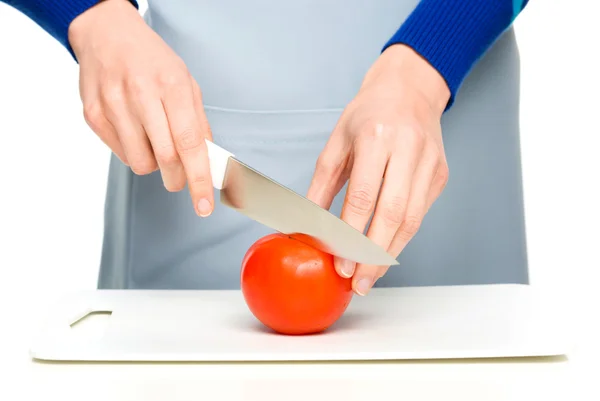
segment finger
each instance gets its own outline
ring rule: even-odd
[[[380,268],[379,266],[369,265],[360,265],[356,267],[356,272],[352,279],[352,286],[355,293],[361,296],[364,296],[368,294],[375,282],[378,277],[377,275]]]
[[[363,232],[373,212],[385,170],[389,155],[384,141],[375,139],[365,139],[355,144],[352,166],[347,190],[340,218],[359,231]],[[356,263],[346,260],[335,258],[335,266],[339,274],[345,277],[351,277],[354,273]]]
[[[130,167],[135,174],[142,175],[150,174],[158,169],[158,168],[150,142],[140,121],[136,118],[134,106],[129,104],[126,99],[124,89],[120,86],[114,86],[108,88],[103,94],[103,106],[106,111],[107,118],[116,130],[118,137],[123,148]]]
[[[441,193],[444,187],[447,180],[447,174],[442,172],[447,170],[445,163],[439,163],[437,169],[431,184],[429,190],[427,197],[427,202],[425,210],[423,215],[425,215],[429,210],[433,203]],[[389,269],[389,266],[381,266],[377,272],[377,276],[374,282],[375,282],[385,275]],[[390,253],[397,255],[404,249],[402,248],[396,251],[393,245],[390,245]]]
[[[125,153],[115,129],[105,116],[103,109],[99,102],[84,104],[84,118],[88,125],[111,151],[120,159],[123,164],[128,165],[128,162]]]
[[[213,189],[205,137],[206,133],[202,132],[200,119],[195,106],[193,88],[189,85],[183,85],[170,88],[164,96],[163,102],[174,143],[185,170],[190,194],[197,214],[202,217],[210,215],[213,209]]]
[[[213,141],[212,132],[204,109],[201,91],[196,81],[192,78],[192,87],[193,91],[194,105],[199,121],[201,129],[201,132],[204,136],[204,138]]]
[[[137,99],[138,107],[138,112],[153,149],[154,154],[160,170],[164,186],[169,191],[175,192],[184,189],[186,182],[186,177],[184,168],[174,144],[167,119],[165,110],[159,96],[145,96]]]
[[[404,220],[412,185],[413,177],[422,155],[422,147],[417,142],[410,145],[399,146],[397,152],[390,159],[387,166],[380,195],[367,236],[384,249],[388,250],[393,239]],[[380,278],[380,272],[385,270],[386,266],[378,266],[358,264],[354,274],[354,281],[357,293],[361,295],[366,295],[376,280]]]
[[[347,172],[349,150],[345,143],[344,136],[335,128],[329,140],[320,155],[316,163],[314,173],[307,194],[307,198],[325,209],[329,209],[334,199],[346,182],[348,178]]]
[[[433,146],[426,146],[424,152],[423,156],[415,172],[407,208],[403,221],[390,245],[388,252],[395,256],[399,255],[411,239],[415,236],[419,229],[427,209],[427,205],[429,192],[440,162],[439,151],[437,147]]]

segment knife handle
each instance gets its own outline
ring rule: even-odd
[[[225,177],[226,170],[229,158],[234,156],[232,153],[224,149],[210,141],[206,138],[210,168],[212,180],[214,188],[221,190],[223,186]]]

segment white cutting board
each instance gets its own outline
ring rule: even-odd
[[[91,361],[311,361],[513,357],[563,355],[569,351],[564,311],[559,311],[556,304],[528,285],[484,285],[477,286],[424,287],[375,289],[366,297],[355,296],[344,316],[325,333],[311,336],[285,336],[274,334],[263,328],[249,311],[239,291],[177,291],[101,290],[74,294],[52,309],[30,349],[32,358],[46,360]],[[112,311],[102,331],[90,332],[71,325],[89,312]]]

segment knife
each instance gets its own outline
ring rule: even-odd
[[[220,191],[220,199],[221,203],[268,227],[332,255],[355,262],[372,265],[387,266],[400,264],[391,255],[361,232],[320,206],[257,171],[239,160],[230,152],[206,139],[213,186]]]

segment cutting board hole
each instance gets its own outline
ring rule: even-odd
[[[70,326],[72,331],[77,337],[81,337],[90,340],[96,340],[101,338],[107,330],[109,321],[112,315],[112,311],[92,311],[74,322]]]

